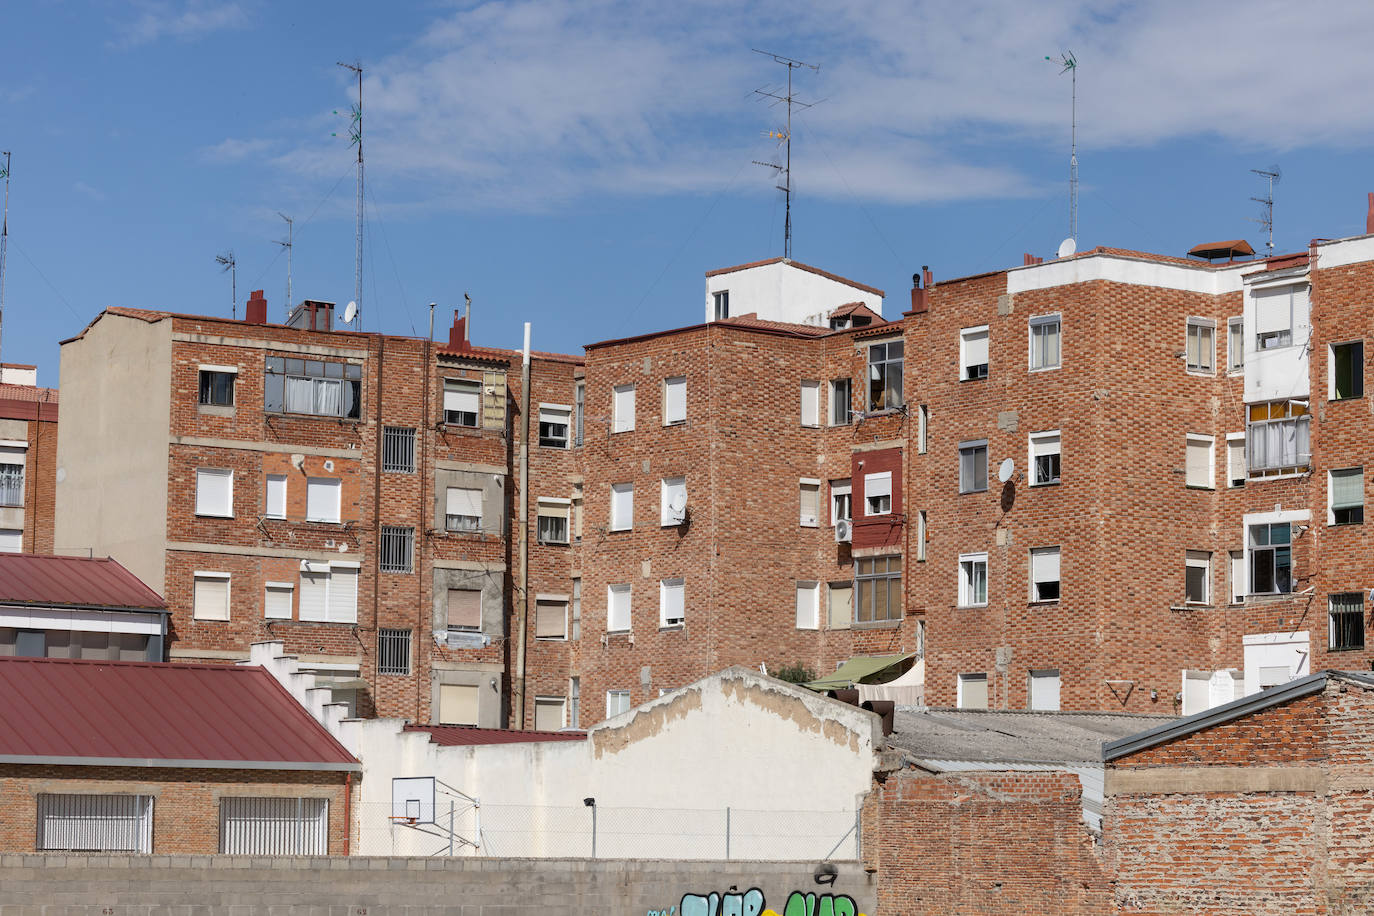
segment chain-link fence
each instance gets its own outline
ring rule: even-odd
[[[391,804],[360,804],[358,854],[413,856],[469,855],[503,857],[575,857],[724,860],[784,860],[859,859],[859,811],[760,810],[736,808],[692,809],[593,806],[475,805],[441,798],[436,806],[435,824],[409,824],[393,821]]]

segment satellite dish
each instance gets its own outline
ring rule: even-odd
[[[1068,237],[1061,242],[1058,249],[1057,257],[1062,258],[1070,256],[1076,253],[1076,240],[1072,237]]]
[[[342,321],[347,324],[351,324],[355,319],[357,312],[357,305],[355,301],[349,301],[345,307]]]
[[[1005,482],[1011,478],[1015,470],[1013,459],[1007,458],[1000,464],[998,472],[998,481]]]
[[[678,492],[670,499],[669,507],[672,512],[677,515],[681,515],[686,506],[687,498],[686,494],[682,492]]]

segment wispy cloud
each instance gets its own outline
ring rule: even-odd
[[[107,195],[102,191],[82,181],[77,180],[72,187],[73,191],[95,201],[102,202],[107,199]]]
[[[216,163],[231,163],[254,157],[261,157],[276,145],[274,141],[266,139],[247,139],[227,138],[220,143],[200,149],[200,157],[206,161]]]
[[[185,41],[194,40],[224,29],[243,28],[249,24],[249,16],[242,4],[235,2],[214,2],[210,0],[185,0],[178,2],[171,0],[141,0],[135,5],[137,13],[134,19],[115,25],[116,38],[110,44],[122,48],[133,48],[168,38]]]

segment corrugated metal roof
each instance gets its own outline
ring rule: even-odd
[[[359,763],[266,671],[260,667],[3,657],[0,666],[0,762],[25,763],[314,770],[359,770]]]
[[[163,598],[115,560],[108,558],[93,558],[14,554],[0,554],[0,603],[34,606],[67,606],[166,610],[167,605]]]
[[[889,742],[917,759],[981,761],[998,764],[1023,763],[1100,763],[1104,742],[1128,736],[1156,725],[1174,723],[1176,717],[1127,714],[1021,711],[986,711],[959,709],[932,709],[904,707],[897,709]]]
[[[406,725],[403,730],[428,732],[433,743],[445,746],[464,746],[553,741],[585,740],[587,733],[580,731],[522,731],[503,729],[491,729],[461,726],[427,725]]]

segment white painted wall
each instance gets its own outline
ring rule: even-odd
[[[1245,274],[1262,269],[1263,263],[1247,262],[1223,268],[1213,268],[1201,262],[1196,266],[1106,254],[1085,254],[1007,270],[1007,292],[1011,294],[1099,280],[1208,294],[1216,294],[1239,291]]]
[[[1301,631],[1244,635],[1243,639],[1245,672],[1244,683],[1245,695],[1261,692],[1261,668],[1287,667],[1289,671],[1288,681],[1310,674],[1310,631]]]
[[[1246,285],[1244,304],[1245,347],[1244,398],[1246,403],[1262,403],[1293,398],[1306,400],[1310,395],[1309,361],[1308,348],[1311,331],[1310,306],[1306,269],[1299,272],[1282,272],[1276,277],[1253,277]],[[1291,346],[1261,350],[1256,348],[1256,326],[1255,291],[1294,286],[1299,284],[1303,293],[1293,297],[1293,316],[1292,341]]]
[[[729,290],[730,318],[756,312],[760,319],[792,323],[828,326],[827,315],[839,306],[860,301],[878,314],[882,314],[883,297],[866,290],[827,278],[784,261],[773,263],[706,277],[705,322],[714,321],[714,293]]]

